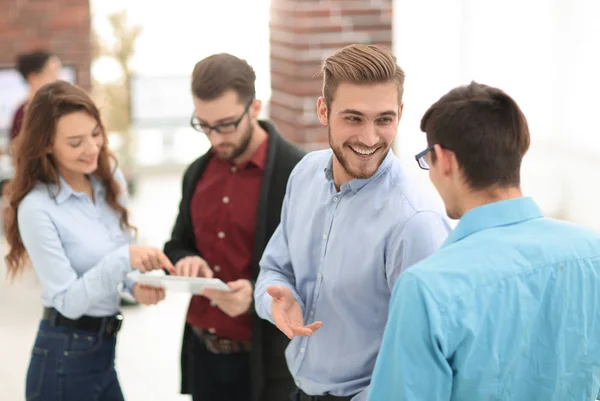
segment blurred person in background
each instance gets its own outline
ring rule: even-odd
[[[28,88],[27,96],[15,111],[12,120],[9,133],[10,142],[7,150],[9,154],[13,153],[13,144],[21,129],[24,116],[26,111],[27,105],[31,100],[38,89],[45,84],[52,82],[58,79],[60,75],[61,65],[60,59],[56,56],[49,52],[44,50],[37,50],[32,52],[20,54],[17,58],[16,63],[16,68],[19,72],[27,84]],[[12,176],[13,171],[0,171],[0,193],[3,193],[3,188]],[[5,203],[5,199],[2,199],[2,203]],[[14,170],[14,158],[13,161],[13,168]]]
[[[545,217],[533,198],[523,196],[520,186],[521,162],[530,145],[530,134],[526,119],[516,102],[502,90],[473,82],[450,91],[430,107],[421,119],[421,130],[426,133],[428,148],[416,155],[420,167],[429,171],[429,178],[440,194],[450,217],[460,221],[440,250],[402,275],[394,290],[384,339],[373,376],[369,400],[443,400],[460,401],[483,400],[595,400],[600,388],[600,234],[574,224]]]
[[[207,136],[212,148],[190,165],[183,178],[181,203],[170,240],[165,245],[164,250],[175,266],[176,274],[183,276],[216,277],[227,283],[232,292],[207,291],[201,296],[193,296],[187,312],[182,349],[182,392],[192,394],[193,401],[287,401],[295,386],[285,363],[284,351],[289,340],[273,326],[256,316],[252,300],[253,287],[259,271],[259,261],[267,242],[278,225],[286,186],[290,173],[304,154],[283,138],[272,123],[258,118],[263,104],[256,98],[254,69],[245,61],[229,54],[215,54],[197,62],[192,74],[192,90],[194,106],[191,122],[192,127]]]
[[[17,57],[16,68],[28,85],[28,93],[26,98],[17,109],[13,117],[10,133],[10,137],[11,141],[15,139],[20,132],[27,105],[31,100],[39,88],[58,79],[60,75],[61,67],[61,61],[57,56],[45,50],[37,50],[32,52],[21,54]]]
[[[119,311],[118,285],[135,269],[141,272],[163,268],[174,268],[166,256],[157,248],[132,245],[132,227],[128,220],[126,183],[108,147],[106,133],[97,108],[85,91],[64,81],[57,81],[40,87],[28,105],[22,130],[15,143],[16,173],[6,189],[9,201],[7,231],[9,250],[6,259],[8,274],[13,279],[24,270],[28,261],[32,264],[41,286],[44,309],[32,353],[26,380],[26,396],[27,400],[94,401],[124,400],[114,365],[116,340],[123,319]],[[165,296],[162,290],[136,285],[131,289],[138,302],[148,304],[156,303]]]

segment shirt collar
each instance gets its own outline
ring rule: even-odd
[[[268,147],[268,138],[265,139],[260,145],[250,159],[245,164],[252,164],[259,168],[259,169],[264,171],[265,166]]]
[[[60,204],[64,202],[72,195],[79,197],[85,196],[85,193],[75,192],[72,188],[63,177],[59,174],[59,183],[50,185],[50,189],[55,196],[54,197],[57,204]],[[95,199],[105,196],[105,189],[101,182],[94,174],[89,176],[92,187],[94,194]]]
[[[262,171],[265,169],[269,143],[269,138],[267,137],[259,146],[251,157],[246,161],[240,164],[235,166],[238,170],[242,170],[246,169],[250,164],[258,168]],[[218,163],[224,163],[230,167],[234,167],[234,164],[228,161],[223,161],[217,158],[216,159]]]
[[[514,224],[533,219],[544,217],[543,213],[531,197],[520,197],[512,199],[495,202],[480,206],[470,210],[463,215],[455,229],[452,231],[442,246],[444,247],[459,241],[476,232],[486,229]]]
[[[392,150],[390,149],[386,156],[374,175],[368,178],[364,179],[353,179],[342,185],[342,189],[347,186],[355,193],[361,189],[369,182],[382,174],[389,169],[394,160],[395,156]],[[327,180],[333,183],[334,182],[333,171],[333,150],[331,156],[328,160],[324,168],[324,173]]]

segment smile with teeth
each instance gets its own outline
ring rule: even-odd
[[[377,148],[370,148],[372,149],[353,147],[354,146],[349,146],[354,152],[360,155],[367,156],[371,155],[372,154],[379,149]]]

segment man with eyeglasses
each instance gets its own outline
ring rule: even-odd
[[[267,242],[278,225],[287,182],[291,171],[303,156],[302,152],[282,138],[270,122],[258,119],[262,104],[255,97],[255,72],[247,62],[232,55],[223,53],[210,56],[197,63],[193,71],[191,88],[195,108],[191,118],[191,127],[207,136],[212,148],[191,164],[184,175],[182,197],[178,215],[169,241],[165,244],[164,251],[174,264],[177,276],[216,277],[227,283],[232,292],[207,291],[200,296],[193,296],[187,312],[182,349],[182,393],[191,394],[194,401],[285,401],[295,386],[284,361],[284,350],[289,341],[283,334],[255,314],[252,302],[253,285],[258,275],[259,261]]]
[[[594,400],[600,391],[600,235],[592,230],[546,217],[532,198],[523,196],[520,184],[520,164],[530,145],[530,134],[526,118],[515,101],[500,89],[473,82],[449,91],[429,108],[421,120],[421,130],[426,133],[428,148],[416,156],[419,166],[429,171],[429,177],[444,201],[448,216],[460,221],[439,251],[412,267],[399,278],[391,300],[388,322],[371,383],[369,401],[406,400],[437,400],[460,401],[483,400]]]

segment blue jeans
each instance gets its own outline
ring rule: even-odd
[[[102,334],[52,325],[47,321],[41,321],[33,349],[26,380],[26,401],[38,400],[51,401],[125,401],[122,393],[114,365],[116,341],[116,337]]]

